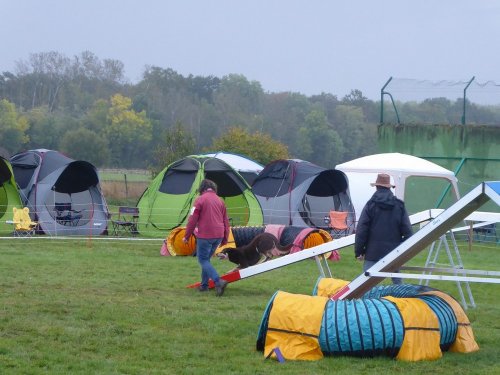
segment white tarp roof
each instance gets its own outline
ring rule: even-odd
[[[446,178],[451,181],[457,181],[454,173],[436,164],[424,159],[410,155],[398,153],[383,153],[363,157],[356,159],[337,165],[336,169],[344,171],[382,173],[386,173],[391,175],[414,176],[422,176]]]
[[[338,165],[334,168],[344,172],[348,176],[351,199],[355,208],[357,218],[359,218],[362,209],[375,190],[369,183],[374,182],[378,173],[385,173],[391,175],[391,181],[396,187],[393,191],[397,197],[404,200],[405,184],[407,178],[411,176],[418,176],[436,178],[442,178],[448,180],[452,185],[455,197],[459,198],[457,179],[453,172],[427,160],[410,155],[398,153],[383,153],[362,157]]]
[[[214,157],[222,160],[228,164],[234,169],[239,172],[253,172],[257,174],[261,171],[264,167],[256,162],[246,157],[236,154],[229,153],[223,152],[219,152],[215,153],[204,154],[210,157]]]

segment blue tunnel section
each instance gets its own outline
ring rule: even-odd
[[[442,351],[447,351],[456,339],[458,328],[458,323],[453,310],[444,300],[437,296],[429,295],[416,297],[422,300],[428,305],[438,318],[440,331],[440,347]]]
[[[259,351],[264,351],[265,339],[265,338],[267,331],[270,313],[273,305],[274,300],[278,292],[275,292],[266,306],[259,328],[256,345],[256,349]]]
[[[380,298],[388,296],[399,298],[409,298],[414,297],[424,292],[436,290],[427,286],[410,284],[401,284],[397,285],[393,284],[391,285],[382,285],[376,286],[362,296],[363,300],[364,299]]]
[[[423,295],[422,293],[435,290],[436,289],[420,285],[403,284],[397,285],[376,286],[362,297],[363,300],[368,300],[390,296],[400,298],[417,298],[425,302],[431,309],[438,318],[440,331],[440,346],[442,351],[447,351],[452,344],[456,339],[458,323],[454,312],[451,306],[440,297],[433,295]]]
[[[392,302],[381,299],[362,299],[347,301],[328,301],[324,311],[319,340],[320,346],[324,355],[346,355],[367,357],[381,355],[396,356],[402,344],[404,336],[404,324],[398,309]]]

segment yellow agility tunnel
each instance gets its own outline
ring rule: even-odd
[[[274,356],[273,352],[278,348],[285,359],[306,360],[316,360],[326,356],[345,356],[370,357],[384,355],[400,360],[411,361],[432,360],[439,359],[445,351],[466,353],[479,350],[466,314],[456,300],[441,291],[425,286],[408,284],[381,286],[374,288],[362,298],[353,300],[331,300],[328,296],[345,283],[343,280],[320,279],[315,288],[313,294],[320,292],[324,295],[304,296],[279,291],[274,294],[266,307],[259,330],[257,341],[257,349],[264,352],[264,356]]]

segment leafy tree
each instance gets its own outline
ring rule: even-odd
[[[86,111],[84,116],[81,118],[80,125],[87,129],[91,130],[96,133],[100,133],[104,131],[104,127],[108,120],[108,113],[110,104],[108,100],[99,99]]]
[[[289,153],[291,157],[297,157],[299,151],[302,147],[302,142],[299,131],[300,127],[303,126],[305,117],[310,111],[311,107],[311,103],[306,96],[298,93],[282,92],[284,93],[270,93],[265,95],[265,101],[263,106],[262,123],[257,129],[261,132],[269,134],[273,139],[286,145]]]
[[[87,111],[82,119],[82,125],[86,128],[97,133],[104,133],[107,122],[109,107],[110,109],[110,104],[107,100],[99,99],[94,104],[91,108]]]
[[[274,160],[279,159],[285,159],[289,157],[287,146],[272,139],[269,135],[259,132],[251,134],[241,127],[232,127],[224,135],[214,140],[208,151],[225,151],[244,155],[265,165]]]
[[[260,113],[262,109],[263,91],[259,82],[255,81],[249,82],[243,75],[231,74],[222,78],[220,85],[215,94],[215,105],[217,109],[221,114],[222,118],[222,129],[229,127],[233,124],[239,124],[243,123],[251,125],[253,123],[254,115]]]
[[[6,98],[14,99],[18,106],[27,109],[33,109],[40,106],[47,106],[49,113],[65,108],[74,113],[87,109],[95,100],[108,97],[117,92],[124,90],[124,66],[121,61],[109,59],[101,60],[91,52],[85,51],[79,55],[69,58],[55,51],[31,54],[27,60],[20,60],[16,62],[16,75],[4,73],[0,81],[0,87]]]
[[[406,124],[417,124],[421,123],[430,124],[444,124],[448,122],[448,109],[451,103],[446,98],[433,98],[435,99],[425,100],[421,103],[413,101],[402,102],[396,102],[396,107],[398,111],[400,121]],[[384,122],[390,122],[394,123],[397,122],[394,109],[390,106],[386,106],[388,107],[384,113]]]
[[[85,160],[97,166],[105,166],[109,165],[110,153],[107,139],[88,129],[83,128],[75,130],[71,130],[65,133],[59,144],[59,148],[62,152],[76,160]]]
[[[9,118],[12,108],[2,107],[0,130],[0,143],[15,152],[20,148],[51,148],[66,147],[80,134],[85,143],[92,138],[92,133],[76,133],[77,128],[89,130],[108,142],[110,155],[109,166],[142,167],[157,164],[164,167],[165,161],[185,156],[184,144],[172,157],[160,154],[166,139],[175,138],[179,123],[183,134],[178,139],[194,141],[187,149],[205,149],[218,139],[228,138],[228,130],[237,127],[246,134],[238,134],[227,145],[215,147],[247,154],[263,162],[275,158],[259,145],[246,146],[240,138],[261,136],[278,144],[283,147],[289,157],[298,157],[327,166],[378,151],[377,127],[380,117],[380,103],[366,98],[360,90],[353,90],[341,99],[330,93],[308,96],[294,92],[265,93],[259,82],[248,80],[244,75],[232,74],[220,78],[212,76],[184,76],[169,68],[147,67],[141,81],[136,84],[126,83],[123,64],[119,60],[101,59],[88,50],[70,58],[53,51],[33,54],[17,63],[15,72],[0,73],[0,97],[15,105],[15,115]],[[462,99],[431,98],[417,102],[396,102],[402,124],[460,124],[464,104]],[[500,106],[484,106],[466,99],[467,124],[496,125],[500,124]],[[384,123],[396,122],[395,112],[388,100],[384,115]],[[153,150],[158,151],[160,155],[153,156]]]
[[[320,106],[327,117],[327,119],[331,122],[334,117],[334,114],[337,106],[342,103],[338,99],[336,95],[331,94],[327,93],[322,93],[319,95],[314,95],[310,97],[310,102],[314,104],[316,107]]]
[[[177,122],[173,129],[167,130],[162,138],[161,144],[157,147],[153,153],[153,157],[154,163],[151,167],[153,174],[156,174],[166,166],[177,160],[194,153],[195,149],[195,140],[193,136],[185,131],[183,124],[181,122]]]
[[[0,100],[0,139],[3,147],[5,147],[11,154],[20,150],[22,146],[28,142],[29,138],[26,134],[28,127],[28,122],[25,116],[19,115],[16,110],[15,105],[4,99]]]
[[[375,124],[366,124],[362,108],[350,105],[339,105],[336,110],[334,120],[335,128],[342,139],[344,147],[343,157],[339,162],[350,160],[376,152],[377,133]]]
[[[50,112],[47,106],[40,106],[25,112],[29,122],[29,129],[27,133],[30,139],[28,146],[31,149],[38,148],[57,149],[60,140],[67,131],[74,129],[78,126],[78,122],[74,116],[70,116],[68,113],[59,111],[55,112]]]
[[[185,103],[184,99],[186,91],[186,87],[183,76],[179,74],[172,69],[165,69],[155,66],[147,68],[144,73],[143,80],[135,87],[136,96],[140,97],[140,107],[148,109],[148,113],[154,118],[161,118],[167,124],[173,125],[181,116]]]
[[[361,106],[369,100],[365,96],[364,98],[362,91],[355,89],[356,90],[351,90],[350,94],[344,96],[342,100],[343,104],[349,105],[360,106]]]
[[[111,97],[111,105],[108,110],[107,123],[103,133],[108,139],[113,161],[119,166],[126,167],[142,167],[146,166],[147,161],[150,156],[150,150],[149,145],[152,139],[152,125],[144,111],[136,112],[131,108],[133,100],[120,94],[117,94]]]
[[[342,104],[357,107],[361,109],[363,113],[366,122],[376,124],[379,122],[380,113],[379,108],[379,104],[372,101],[367,98],[363,95],[362,91],[355,89],[356,90],[351,90],[350,94],[346,95],[342,100]]]
[[[300,136],[303,141],[302,147],[298,151],[298,155],[303,159],[327,168],[333,168],[342,158],[344,152],[344,148],[342,140],[339,135],[328,123],[325,114],[320,110],[314,108],[306,117],[304,126],[299,129]]]
[[[30,108],[34,108],[40,106],[47,106],[49,112],[53,111],[57,106],[61,89],[67,80],[70,64],[70,59],[55,51],[49,51],[51,52],[34,53],[30,55],[29,59],[25,61],[21,60],[16,63],[16,68],[18,75],[23,77],[24,85],[27,89],[24,95],[29,95],[31,102]],[[27,101],[24,105],[28,105]]]
[[[221,80],[217,77],[211,76],[206,77],[189,75],[186,80],[187,80],[187,85],[194,98],[198,100],[205,100],[209,103],[213,103],[213,97],[214,93],[219,88]]]

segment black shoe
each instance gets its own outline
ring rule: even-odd
[[[218,283],[217,285],[216,283],[216,296],[218,296],[218,297],[222,296],[226,287],[228,283],[226,280],[222,279],[220,279]]]
[[[209,290],[209,288],[208,287],[200,286],[198,288],[199,293],[200,292],[208,292]]]

